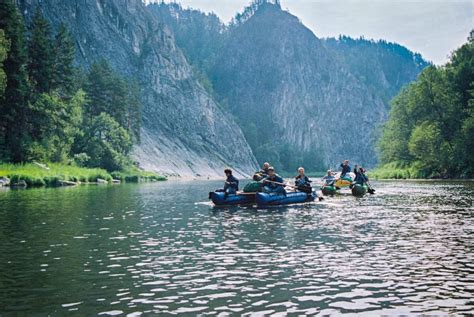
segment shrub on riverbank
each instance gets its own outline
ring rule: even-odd
[[[161,180],[166,180],[166,178],[153,173],[141,171],[136,168],[132,168],[119,172],[108,173],[106,170],[97,168],[84,168],[71,165],[55,164],[50,164],[47,166],[42,166],[35,164],[11,164],[5,163],[0,165],[0,177],[6,177],[10,179],[12,184],[18,183],[20,181],[25,181],[28,187],[55,186],[60,186],[62,182],[89,183],[94,183],[101,179],[109,182],[113,179],[119,179],[125,182],[156,181]]]
[[[422,165],[415,162],[409,165],[401,163],[393,162],[379,167],[376,169],[369,171],[368,174],[370,178],[379,179],[437,179],[445,177],[439,174],[433,173],[429,170],[423,167]]]

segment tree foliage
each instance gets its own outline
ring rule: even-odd
[[[474,145],[474,95],[474,41],[470,41],[454,52],[450,61],[443,67],[432,66],[424,70],[417,80],[399,94],[393,101],[389,120],[384,127],[382,138],[379,144],[382,163],[386,164],[395,162],[403,166],[416,166],[423,169],[425,177],[433,176],[452,177],[470,177],[474,175],[473,153],[472,149]]]
[[[4,29],[6,40],[10,43],[10,48],[3,64],[3,69],[6,76],[6,87],[3,96],[0,101],[0,157],[5,157],[14,162],[19,162],[24,160],[27,135],[26,125],[28,113],[28,98],[29,90],[28,75],[26,70],[27,62],[27,55],[24,23],[22,18],[14,4],[10,1],[0,1],[0,29]]]
[[[39,9],[35,13],[27,34],[23,23],[23,19],[11,1],[0,1],[0,67],[4,61],[0,74],[0,84],[6,81],[6,88],[0,86],[0,161],[25,162],[35,160],[50,162],[78,161],[84,166],[105,168],[111,171],[121,169],[131,164],[129,156],[134,142],[138,142],[140,134],[140,96],[137,84],[126,80],[114,72],[106,61],[95,62],[86,76],[74,67],[75,49],[74,43],[66,27],[62,24],[55,35]]]
[[[9,50],[10,45],[9,41],[5,38],[5,34],[3,30],[1,28],[0,31],[0,97],[2,97],[6,87],[6,76],[5,72],[3,68],[3,63],[7,57],[7,54]]]

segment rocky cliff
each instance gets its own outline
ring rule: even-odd
[[[143,117],[142,142],[135,149],[135,157],[141,167],[168,175],[195,176],[214,176],[222,174],[221,169],[226,166],[232,167],[240,174],[250,174],[256,167],[256,161],[239,127],[231,117],[225,114],[201,84],[180,49],[176,44],[173,36],[162,23],[154,18],[140,0],[17,0],[18,4],[27,21],[38,5],[54,28],[63,22],[69,29],[77,43],[77,64],[85,69],[95,61],[105,58],[119,73],[139,81],[144,104]]]
[[[295,17],[284,11],[277,5],[267,3],[260,6],[250,18],[234,27],[221,55],[216,60],[211,70],[211,77],[218,93],[225,94],[234,113],[239,117],[263,127],[265,142],[284,142],[290,145],[296,153],[309,152],[313,149],[318,149],[325,164],[330,165],[347,158],[366,164],[375,164],[375,153],[371,137],[374,126],[386,120],[386,108],[384,102],[355,77],[323,44],[320,40]]]
[[[164,4],[148,6],[157,19],[167,24],[176,36],[178,45],[182,47],[191,62],[206,73],[218,97],[234,115],[241,126],[247,139],[259,161],[270,160],[279,164],[284,169],[293,170],[300,164],[320,170],[348,158],[366,165],[374,165],[377,161],[375,142],[378,136],[377,127],[387,119],[390,99],[406,84],[416,78],[418,74],[427,64],[420,56],[399,45],[380,41],[355,40],[345,37],[338,39],[319,39],[294,16],[280,8],[278,1],[256,0],[236,17],[230,25],[225,25],[214,16],[190,9],[184,9],[176,4]]]

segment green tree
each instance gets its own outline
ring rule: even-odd
[[[446,176],[453,177],[457,176],[470,177],[474,176],[474,157],[472,149],[474,145],[474,101],[473,97],[474,87],[474,46],[472,40],[453,53],[451,61],[442,67],[428,67],[420,75],[418,79],[400,93],[393,101],[389,119],[384,127],[382,137],[379,145],[382,163],[399,163],[403,166],[410,166],[417,170],[423,172],[418,175]]]
[[[4,62],[3,68],[6,76],[6,88],[4,93],[4,97],[0,100],[0,156],[5,159],[9,159],[14,162],[20,162],[24,160],[24,150],[28,141],[27,126],[26,126],[28,114],[28,102],[27,98],[29,89],[26,67],[27,63],[27,54],[24,34],[25,30],[23,20],[16,7],[11,1],[5,0],[0,0],[0,29],[4,30],[6,39],[10,42],[10,49]]]
[[[87,80],[84,88],[88,96],[88,101],[86,107],[86,116],[89,121],[102,113],[107,113],[122,127],[126,129],[129,134],[134,136],[134,140],[139,140],[140,122],[140,109],[141,105],[138,86],[136,83],[128,84],[125,80],[115,73],[109,64],[104,60],[93,64],[87,77]]]
[[[79,152],[87,154],[90,158],[87,166],[94,167],[101,167],[111,171],[120,170],[130,164],[129,155],[132,148],[132,142],[129,135],[126,130],[109,115],[103,112],[92,120],[89,128],[85,132],[80,142],[82,147]]]
[[[85,94],[81,89],[71,98],[67,100],[63,99],[56,93],[48,94],[44,93],[40,95],[32,105],[31,110],[32,115],[30,123],[33,128],[32,130],[31,137],[34,142],[29,148],[27,152],[27,159],[55,162],[65,162],[71,155],[71,149],[76,139],[81,133],[80,129],[82,121],[82,109],[85,102]]]
[[[54,59],[53,40],[52,42],[51,28],[47,20],[43,16],[38,6],[32,19],[31,30],[31,36],[28,47],[29,59],[28,67],[29,75],[31,81],[35,92],[38,94],[50,92],[52,85]]]
[[[411,134],[410,138],[408,142],[408,147],[411,155],[418,160],[423,163],[423,166],[430,168],[437,167],[441,155],[440,150],[442,142],[442,136],[441,131],[437,125],[433,123],[428,122],[424,122],[414,128]]]
[[[3,30],[1,28],[0,31],[0,99],[3,98],[3,94],[5,90],[6,86],[6,76],[5,72],[3,68],[3,63],[7,57],[7,54],[9,50],[10,45],[9,41],[5,38],[5,34]]]
[[[74,83],[76,72],[74,65],[75,51],[75,46],[70,34],[64,24],[61,24],[54,40],[54,62],[52,70],[52,88],[60,91],[60,95],[66,96],[70,95],[73,91],[75,87]]]

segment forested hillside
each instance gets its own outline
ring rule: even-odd
[[[129,156],[133,145],[140,139],[140,103],[137,87],[117,75],[104,60],[93,65],[87,74],[74,67],[75,45],[66,27],[62,25],[55,32],[44,18],[40,10],[36,11],[30,23],[26,26],[16,7],[9,1],[1,1],[0,21],[2,52],[0,56],[4,64],[2,71],[0,103],[0,161],[23,162],[34,161],[67,163],[73,161],[80,166],[105,168],[110,171],[120,170],[133,164]]]
[[[26,23],[16,30],[17,38],[29,42],[32,37],[35,12],[40,12],[47,24],[45,33],[50,35],[53,44],[41,43],[45,46],[34,52],[45,55],[33,60],[34,54],[28,50],[31,44],[17,45],[16,39],[10,46],[10,32],[6,37],[13,58],[7,58],[4,68],[17,67],[18,86],[21,91],[34,93],[6,94],[15,96],[16,100],[5,101],[16,114],[4,114],[9,118],[2,125],[3,155],[3,161],[26,162],[33,160],[56,161],[52,148],[61,148],[64,153],[58,156],[70,158],[77,154],[91,165],[110,163],[106,156],[115,156],[114,165],[134,162],[144,169],[166,175],[195,176],[218,176],[224,167],[232,166],[240,176],[252,172],[256,167],[256,161],[240,129],[233,119],[219,108],[213,98],[203,87],[205,83],[199,80],[199,71],[193,70],[176,44],[173,36],[163,24],[154,20],[141,0],[87,0],[78,2],[57,0],[2,0],[2,6],[16,4]],[[68,63],[78,69],[71,81],[73,86],[67,95],[57,93],[57,87],[49,85],[49,77],[64,73],[60,68],[64,65],[53,66],[47,57],[56,58],[48,52],[57,48],[54,38],[61,28],[67,32],[71,44]],[[32,127],[38,125],[25,117],[52,119],[53,115],[31,116],[31,109],[43,109],[53,101],[65,103],[58,108],[67,108],[64,113],[72,113],[76,108],[81,110],[81,115],[74,119],[70,116],[61,119],[74,136],[55,138],[51,134],[66,132],[62,128],[55,132],[34,132]],[[52,144],[48,141],[53,139],[68,140],[66,145]],[[94,145],[93,140],[107,140],[107,144]],[[15,50],[23,45],[25,53],[16,54]],[[83,93],[83,101],[73,97],[77,93]],[[29,65],[42,65],[41,70],[31,69]],[[77,107],[70,104],[71,99],[80,103]],[[45,101],[45,93],[55,100]],[[2,19],[2,28],[6,26],[6,20]],[[87,133],[88,127],[96,133]],[[101,155],[88,155],[98,151]],[[21,140],[19,147],[14,146]]]
[[[457,177],[474,178],[474,45],[473,38],[453,53],[449,62],[444,66],[438,67],[432,66],[424,70],[416,81],[407,87],[393,100],[389,120],[384,126],[382,138],[380,142],[381,162],[386,165],[381,168],[379,172],[381,177],[392,177],[396,178]]]
[[[299,165],[304,165],[311,170],[322,170],[337,163],[345,157],[369,165],[377,163],[375,148],[380,126],[386,119],[389,109],[389,100],[399,91],[402,86],[415,79],[419,72],[428,65],[420,56],[397,44],[342,37],[338,39],[320,40],[294,16],[282,9],[277,1],[258,0],[253,2],[234,18],[230,24],[225,25],[216,16],[191,9],[183,9],[178,3],[148,5],[157,18],[171,29],[191,64],[200,71],[200,79],[209,92],[214,95],[224,109],[228,109],[235,116],[259,162],[269,160],[280,169],[292,171]]]
[[[399,93],[401,88],[408,83],[416,79],[421,70],[430,65],[419,54],[412,52],[405,47],[395,43],[392,43],[382,40],[375,41],[362,38],[355,39],[347,36],[339,36],[339,38],[326,38],[323,42],[333,53],[337,55],[357,78],[368,86],[374,93],[379,94],[387,105],[394,96]]]

